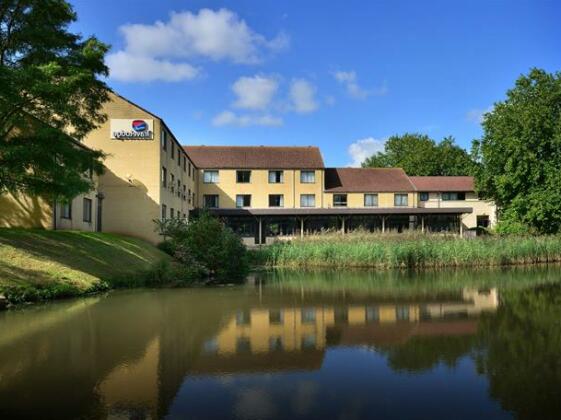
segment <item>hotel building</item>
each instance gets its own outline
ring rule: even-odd
[[[480,200],[476,194],[472,177],[410,177],[400,168],[326,168],[318,147],[292,147],[182,146],[163,119],[115,93],[111,93],[110,101],[103,106],[108,120],[87,136],[79,146],[103,151],[106,155],[104,173],[95,179],[95,189],[68,202],[47,203],[39,198],[9,194],[0,195],[0,227],[40,227],[50,229],[72,229],[111,232],[140,237],[154,243],[161,240],[154,221],[158,219],[177,218],[189,219],[190,215],[204,208],[220,217],[250,244],[261,244],[329,229],[348,232],[358,228],[385,232],[412,229],[423,231],[451,231],[462,234],[477,227],[490,227],[496,222],[496,208],[492,202]]]

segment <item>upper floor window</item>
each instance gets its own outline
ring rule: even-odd
[[[191,164],[189,161],[188,166],[188,176],[191,177]]]
[[[300,176],[300,182],[303,183],[315,183],[315,171],[301,171]]]
[[[419,196],[420,201],[428,201],[429,199],[429,193],[427,192],[421,192]]]
[[[162,130],[161,133],[161,145],[163,150],[167,150],[167,138],[165,130]]]
[[[186,172],[187,170],[187,158],[185,155],[183,158],[183,171]]]
[[[251,205],[251,195],[243,194],[245,195],[236,195],[236,207],[241,208],[246,207],[250,207]]]
[[[219,196],[217,195],[204,195],[203,197],[204,203],[203,203],[205,208],[218,208],[219,206]]]
[[[300,197],[300,206],[303,207],[315,207],[315,195],[313,194],[302,194]]]
[[[170,174],[170,188],[172,193],[174,192],[175,188],[174,183],[175,185],[175,178],[174,174]]]
[[[367,207],[377,207],[378,205],[378,194],[365,194],[364,197],[364,206]]]
[[[272,171],[269,171],[269,175],[268,180],[269,178],[269,183],[283,183],[284,181],[284,171],[280,170],[276,170]]]
[[[394,194],[394,206],[399,207],[404,206],[408,206],[408,194]]]
[[[465,200],[465,192],[443,192],[442,195],[442,200],[445,201]]]
[[[66,219],[72,219],[72,203],[73,202],[70,201],[62,203],[61,208],[61,218]]]
[[[167,169],[164,167],[162,167],[161,178],[162,185],[163,187],[167,187]]]
[[[250,181],[251,175],[251,171],[247,170],[239,170],[237,171],[236,172],[236,177],[237,183],[249,183]]]
[[[83,198],[83,221],[87,223],[91,223],[92,219],[92,200],[88,198]]]
[[[187,191],[187,188],[185,184],[183,184],[183,188],[182,199],[184,201],[186,201],[187,197],[186,195]],[[190,191],[189,189],[189,193],[190,195]]]
[[[181,182],[178,178],[177,183],[177,197],[180,197],[181,195]]]
[[[283,207],[284,205],[284,196],[282,195],[276,194],[274,195],[269,195],[269,207]]]
[[[219,171],[215,170],[205,170],[204,173],[203,178],[203,182],[206,183],[218,183],[219,181]]]
[[[175,144],[172,139],[171,144],[171,159],[174,159],[175,153]]]
[[[346,207],[347,205],[347,194],[334,194],[333,197],[333,205],[336,207]]]
[[[177,165],[180,166],[181,166],[181,154],[178,150],[178,154]]]

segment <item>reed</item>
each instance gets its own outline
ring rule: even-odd
[[[254,261],[268,267],[335,267],[414,268],[437,267],[472,267],[513,265],[561,262],[561,236],[494,236],[468,239],[464,239],[451,235],[424,234],[418,233],[382,234],[358,232],[344,235],[332,233],[314,235],[288,242],[279,242],[255,251]]]

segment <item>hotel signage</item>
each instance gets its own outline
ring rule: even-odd
[[[126,140],[153,140],[153,119],[111,119],[110,123],[111,139]]]

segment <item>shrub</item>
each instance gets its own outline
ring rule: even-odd
[[[246,249],[241,240],[232,230],[227,227],[218,219],[206,213],[202,213],[199,217],[191,220],[187,223],[182,221],[159,222],[158,228],[163,235],[170,238],[160,244],[159,248],[173,256],[177,262],[181,263],[184,268],[189,269],[190,275],[202,278],[206,276],[223,282],[228,281],[241,281],[247,274],[249,265]]]

